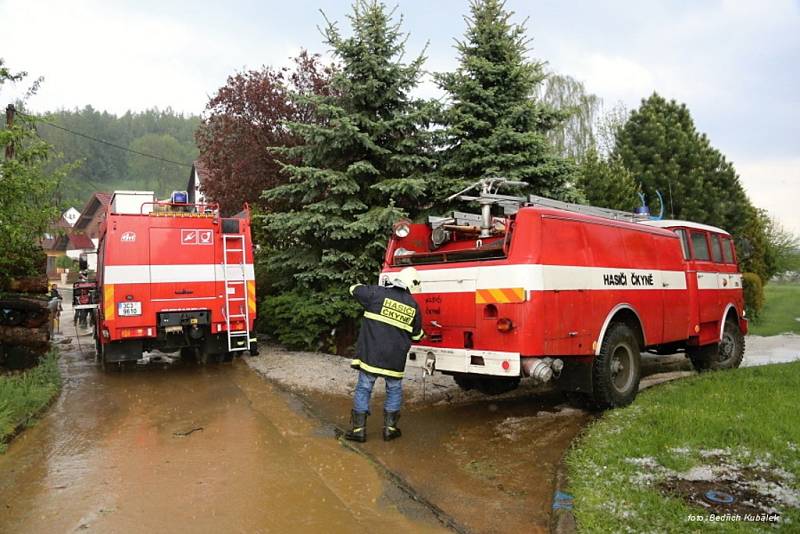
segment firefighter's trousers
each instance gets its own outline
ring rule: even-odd
[[[369,404],[372,391],[378,376],[359,370],[359,375],[354,395],[354,410],[357,412],[369,412]],[[389,412],[398,412],[402,404],[402,379],[398,378],[382,377],[385,381],[386,397],[384,404],[384,411]]]

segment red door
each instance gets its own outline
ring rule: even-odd
[[[719,320],[719,300],[717,268],[712,260],[707,232],[700,230],[690,230],[690,240],[696,269],[699,321],[703,323]]]

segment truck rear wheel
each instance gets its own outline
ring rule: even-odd
[[[461,373],[454,373],[452,376],[455,382],[461,390],[467,391],[475,388],[475,384],[473,379],[470,375]]]
[[[490,377],[483,376],[474,378],[475,388],[482,393],[488,395],[499,395],[514,390],[519,386],[520,378]]]
[[[745,339],[735,320],[727,319],[725,324],[720,342],[704,346],[687,348],[687,354],[694,368],[699,372],[715,370],[738,368],[743,358],[745,346]]]
[[[603,409],[625,406],[633,402],[638,392],[640,377],[640,350],[636,335],[628,325],[623,323],[613,323],[606,334],[599,353],[594,360],[592,370],[593,392],[593,400],[597,407]]]
[[[180,358],[182,362],[192,363],[196,361],[197,357],[198,348],[193,346],[186,347],[182,347],[180,350]]]

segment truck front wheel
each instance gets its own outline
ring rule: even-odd
[[[630,327],[623,323],[613,323],[606,334],[599,353],[594,360],[592,369],[593,399],[597,407],[603,409],[625,406],[633,402],[638,392],[640,377],[640,350],[636,336]]]
[[[720,342],[703,346],[687,348],[687,354],[694,368],[699,372],[715,370],[738,368],[743,358],[745,347],[745,339],[735,320],[729,319],[725,323]]]

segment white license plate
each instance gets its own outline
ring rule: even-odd
[[[141,315],[141,302],[119,302],[118,305],[118,316],[137,316]]]

